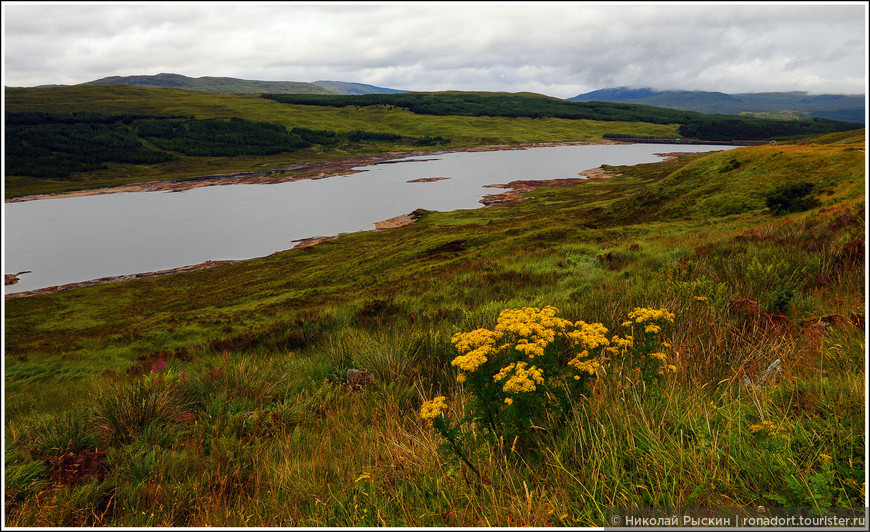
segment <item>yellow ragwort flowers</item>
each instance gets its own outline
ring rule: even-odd
[[[547,306],[542,309],[527,307],[519,309],[505,309],[501,311],[494,330],[480,328],[466,333],[457,333],[451,339],[460,354],[450,363],[461,370],[457,379],[461,384],[467,378],[467,374],[475,371],[489,360],[491,356],[508,349],[514,349],[532,359],[537,356],[543,356],[547,346],[555,340],[556,336],[572,325],[570,321],[557,317],[558,308]]]
[[[458,333],[453,336],[452,340],[457,349],[463,354],[457,357],[452,361],[452,365],[457,367],[463,372],[469,373],[474,371],[488,360],[487,356],[495,351],[494,346],[498,338],[498,334],[487,329],[479,329],[466,333]],[[462,378],[460,382],[464,381],[464,373],[459,373]]]
[[[618,355],[625,352],[634,345],[634,336],[619,337],[618,335],[614,335],[610,341],[610,346],[606,348],[606,351],[612,355]]]
[[[590,375],[595,375],[597,370],[601,365],[600,360],[594,359],[582,360],[582,357],[579,355],[568,362],[568,365],[575,367],[578,371],[587,373]],[[579,376],[575,374],[574,379],[579,380]]]
[[[673,323],[674,319],[674,314],[663,308],[659,309],[642,308],[638,307],[629,313],[629,318],[638,324],[646,322],[654,322],[660,320],[664,320]],[[631,322],[627,322],[622,325],[625,325]]]
[[[526,362],[522,362],[512,363],[505,367],[497,374],[492,378],[496,382],[503,381],[513,370],[513,375],[503,384],[503,391],[507,393],[517,393],[532,392],[536,390],[535,384],[541,384],[544,382],[542,370],[534,366],[529,366]]]
[[[500,362],[499,357],[503,354],[506,359],[495,367],[501,366],[519,355],[530,360],[545,355],[548,346],[561,337],[576,353],[567,363],[575,370],[574,379],[578,381],[583,374],[597,375],[598,371],[611,357],[629,352],[635,346],[635,336],[629,335],[608,337],[609,330],[601,323],[572,322],[557,316],[558,308],[547,306],[542,309],[531,307],[501,310],[493,330],[482,328],[469,332],[456,334],[451,338],[459,354],[450,363],[459,370],[457,382],[464,383],[472,373],[491,360]],[[524,362],[516,362],[503,367],[493,378],[497,382],[504,382],[504,392],[521,392],[534,391],[537,384],[543,383],[542,369]],[[663,308],[659,309],[637,307],[628,314],[629,320],[622,323],[624,327],[640,326],[645,334],[658,334],[665,322],[674,323],[674,314]],[[676,372],[676,367],[668,364],[666,353],[657,352],[650,354],[661,363],[659,373]],[[667,349],[669,345],[661,344]]]
[[[574,325],[577,329],[567,333],[568,338],[572,341],[573,345],[589,350],[609,345],[611,341],[605,336],[609,330],[603,324],[599,323],[588,324],[582,321],[577,321]]]
[[[504,309],[500,314],[494,331],[499,337],[508,341],[502,348],[512,347],[511,342],[515,349],[527,355],[530,359],[536,356],[543,356],[546,347],[555,340],[557,333],[561,332],[571,325],[570,321],[557,317],[558,309],[551,306],[547,306],[542,309],[527,307],[519,309]]]
[[[421,407],[420,414],[421,418],[431,423],[433,419],[440,415],[447,408],[446,397],[444,396],[438,396],[431,400],[424,402]]]

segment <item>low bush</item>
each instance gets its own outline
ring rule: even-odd
[[[777,215],[782,214],[806,211],[816,207],[820,205],[819,200],[812,196],[814,185],[808,182],[799,181],[785,184],[778,187],[765,196],[765,203],[772,213]]]

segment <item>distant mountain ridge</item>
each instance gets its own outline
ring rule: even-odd
[[[638,104],[682,110],[719,114],[762,113],[784,113],[789,112],[803,115],[857,123],[865,123],[865,95],[810,95],[803,91],[729,94],[719,92],[697,91],[658,91],[648,88],[617,87],[598,90],[581,94],[567,100],[581,102],[595,101]]]
[[[264,92],[300,94],[340,94],[344,95],[363,94],[389,94],[407,92],[402,90],[378,87],[359,83],[326,80],[311,82],[275,81],[248,80],[229,77],[212,77],[208,76],[193,78],[178,74],[163,73],[154,75],[112,76],[84,83],[94,85],[125,85],[155,88],[172,88],[220,93],[260,93]]]
[[[360,83],[356,83],[336,81],[329,81],[322,80],[311,82],[315,85],[337,94],[346,95],[379,94],[395,94],[408,92],[410,91],[396,89],[379,87]]]

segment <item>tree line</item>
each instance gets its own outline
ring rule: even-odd
[[[105,169],[108,162],[135,164],[154,164],[174,159],[171,154],[145,147],[129,128],[101,117],[84,117],[79,121],[72,117],[46,116],[42,122],[38,121],[39,117],[33,114],[24,117],[14,116],[19,113],[6,113],[7,125],[5,132],[5,154],[6,174],[48,178],[67,178],[73,173]]]
[[[642,105],[605,102],[576,102],[546,97],[496,94],[488,95],[465,93],[403,93],[395,94],[337,95],[304,94],[262,94],[261,97],[289,104],[344,107],[349,106],[381,106],[403,108],[418,114],[432,115],[491,116],[539,118],[544,117],[609,121],[643,122],[659,124],[680,124],[679,135],[708,141],[723,140],[778,140],[807,135],[823,134],[856,129],[858,124],[814,117],[800,120],[782,120],[732,115],[715,115]]]
[[[348,144],[387,142],[426,146],[449,143],[449,139],[438,136],[412,137],[359,130],[340,132],[296,127],[289,130],[282,125],[249,121],[241,118],[219,119],[195,119],[183,116],[134,114],[111,115],[99,113],[50,113],[28,112],[6,112],[6,174],[42,178],[69,178],[73,173],[107,169],[106,163],[155,164],[172,160],[180,156],[199,157],[230,157],[244,155],[267,155],[292,152],[316,145],[327,147]]]

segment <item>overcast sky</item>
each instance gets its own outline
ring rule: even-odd
[[[718,91],[729,93],[803,90],[812,93],[858,94],[867,91],[867,3],[700,3],[696,4],[551,2],[310,3],[75,3],[3,2],[3,85],[10,86],[81,83],[109,76],[175,73],[193,77],[224,76],[248,79],[294,81],[339,80],[409,90],[529,91],[564,98],[602,88],[621,86]]]

